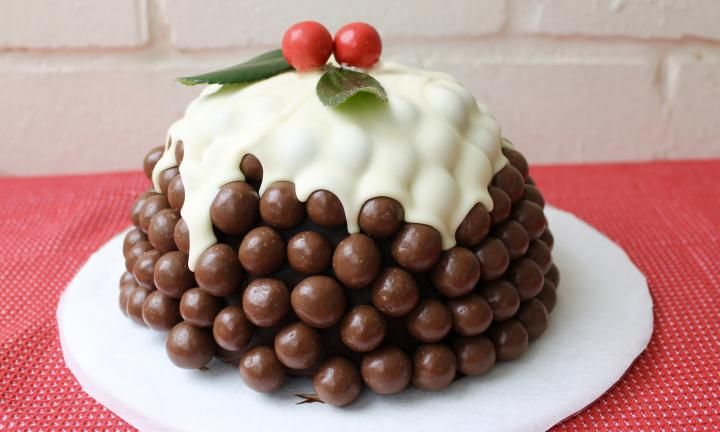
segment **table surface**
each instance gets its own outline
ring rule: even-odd
[[[579,215],[622,246],[647,278],[655,304],[655,332],[646,352],[641,355],[623,380],[592,406],[554,429],[562,431],[720,430],[720,180],[720,160],[536,167],[531,172],[551,204]],[[128,225],[128,209],[134,197],[150,184],[139,172],[110,174],[33,178],[0,178],[0,430],[92,430],[96,429],[133,430],[128,424],[86,394],[65,367],[58,338],[55,310],[63,289],[91,253]]]

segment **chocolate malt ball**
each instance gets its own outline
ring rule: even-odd
[[[322,401],[334,406],[344,406],[349,404],[357,398],[361,390],[362,386],[359,373],[356,367],[348,360],[342,357],[337,356],[329,359],[322,364],[314,375],[313,380],[314,389]]]
[[[181,298],[179,308],[180,313],[183,319],[193,325],[202,328],[211,327],[216,316],[223,306],[220,299],[211,295],[199,288],[192,288],[184,293]]]
[[[501,321],[512,317],[517,311],[520,305],[520,297],[512,284],[503,280],[499,280],[482,285],[479,292],[485,299],[490,306],[493,312],[493,319],[496,321]]]
[[[137,283],[132,273],[125,271],[121,276],[118,284],[119,288],[121,288],[126,285],[137,285]]]
[[[151,190],[149,190],[139,195],[135,200],[131,208],[130,214],[130,218],[134,226],[139,227],[139,222],[140,212],[147,198],[154,196],[159,194]]]
[[[270,327],[279,323],[289,311],[290,307],[290,296],[286,283],[279,279],[269,278],[259,278],[250,282],[243,293],[242,300],[243,311],[250,322],[259,327]]]
[[[481,280],[486,281],[496,280],[504,274],[508,267],[510,262],[510,256],[503,242],[494,237],[489,237],[482,242],[474,251],[481,268]]]
[[[243,271],[235,252],[231,247],[225,244],[215,244],[206,249],[199,257],[195,266],[195,277],[199,287],[205,290],[209,293],[217,297],[222,297],[233,293],[239,288],[243,278]]]
[[[186,254],[190,253],[189,252],[189,231],[186,223],[182,218],[178,220],[174,230],[173,238],[178,249]]]
[[[246,154],[241,161],[240,167],[241,171],[246,178],[248,182],[253,183],[261,184],[263,177],[263,168],[260,162],[254,155],[250,154]]]
[[[144,174],[148,179],[152,179],[152,173],[154,168],[158,161],[163,155],[164,149],[161,145],[153,148],[148,152],[144,158],[143,165]]]
[[[542,233],[538,239],[542,241],[552,250],[554,245],[554,237],[552,233],[549,228],[546,228],[544,232]]]
[[[527,331],[529,341],[536,339],[544,333],[548,326],[548,312],[543,303],[538,298],[534,298],[522,303],[516,317],[520,321]]]
[[[533,261],[539,266],[543,273],[547,273],[552,265],[552,260],[551,251],[549,247],[541,240],[533,240],[530,244],[528,249],[524,257],[530,259]]]
[[[256,192],[248,183],[237,181],[223,185],[218,191],[212,203],[210,210],[210,214],[213,225],[226,234],[237,235],[245,234],[253,225],[256,221],[258,216],[258,198]]]
[[[182,320],[179,311],[179,301],[164,294],[159,291],[153,291],[145,298],[142,308],[142,316],[146,325],[152,329],[159,331],[167,331]]]
[[[372,302],[376,308],[385,315],[392,317],[402,317],[411,311],[417,304],[419,300],[419,292],[416,281],[410,273],[402,269],[394,267],[388,267],[382,271],[372,284]]]
[[[145,287],[149,288],[153,287],[154,281],[154,268],[155,264],[162,254],[159,251],[152,249],[145,252],[138,258],[133,267],[133,274],[138,284]]]
[[[386,324],[385,320],[375,307],[367,305],[360,305],[355,307],[346,314],[341,323],[341,338],[344,344],[355,352],[367,352],[376,348],[383,342],[386,332]]]
[[[522,258],[510,264],[506,277],[515,287],[522,301],[535,297],[539,293],[542,288],[544,280],[543,272],[535,262],[527,258]]]
[[[179,170],[176,166],[162,171],[159,176],[158,182],[160,189],[163,194],[167,194],[169,186],[173,179],[179,175]]]
[[[510,215],[511,209],[511,201],[509,196],[502,190],[494,186],[489,186],[488,190],[493,202],[493,208],[490,213],[492,224],[495,225],[499,224],[507,220]]]
[[[285,327],[276,334],[274,341],[275,352],[279,360],[287,367],[293,369],[304,369],[309,368],[317,363],[322,353],[322,340],[318,332],[309,326],[301,322],[296,322]]]
[[[184,145],[183,141],[180,140],[175,143],[174,152],[176,162],[178,166],[181,164],[184,158]]]
[[[257,392],[268,393],[275,391],[281,387],[285,378],[285,368],[279,360],[273,349],[267,346],[258,346],[245,353],[241,359],[239,367],[240,374],[243,381],[246,385]]]
[[[522,225],[515,221],[506,221],[494,230],[494,236],[503,242],[509,254],[511,260],[514,260],[524,255],[529,246],[529,236]]]
[[[437,262],[442,252],[442,240],[439,232],[431,226],[422,224],[408,223],[401,227],[393,238],[391,246],[391,252],[394,259],[405,269],[415,272],[422,272],[430,270]]]
[[[542,208],[533,202],[521,200],[513,206],[512,218],[521,224],[525,230],[529,238],[533,240],[539,237],[545,230],[547,226],[547,221]]]
[[[412,365],[410,360],[406,354],[401,350],[392,346],[385,346],[364,355],[361,364],[361,375],[366,385],[374,392],[382,395],[398,393],[407,387],[412,377]]]
[[[285,243],[281,236],[273,229],[269,227],[259,227],[252,230],[246,234],[239,248],[238,257],[243,268],[249,273],[255,276],[265,276],[279,269],[285,261],[286,251]]]
[[[518,151],[511,147],[503,146],[502,151],[505,156],[508,160],[511,165],[521,174],[523,178],[527,177],[529,173],[529,165],[527,161],[523,155]]]
[[[452,326],[452,317],[446,306],[438,300],[430,299],[426,299],[421,301],[418,305],[406,318],[406,323],[408,331],[419,341],[428,343],[440,341],[448,334]]]
[[[143,304],[147,296],[151,293],[151,289],[141,286],[136,286],[128,293],[127,310],[127,316],[131,318],[136,323],[144,326],[145,324],[142,314]]]
[[[524,191],[522,199],[528,201],[532,202],[543,208],[545,207],[545,201],[543,196],[541,192],[537,187],[530,185],[526,184],[524,187]]]
[[[173,209],[180,211],[184,203],[185,197],[185,193],[184,184],[180,175],[174,177],[168,186],[167,195],[168,202]]]
[[[186,254],[179,251],[171,251],[161,256],[156,262],[153,274],[155,287],[164,294],[172,298],[179,299],[184,292],[196,285],[194,274],[188,269],[188,258]]]
[[[165,196],[163,195],[157,194],[147,198],[144,202],[140,210],[138,220],[140,229],[147,234],[152,217],[159,212],[170,207]]]
[[[138,241],[129,249],[125,257],[125,266],[127,271],[132,273],[136,262],[141,255],[147,251],[154,249],[149,241]]]
[[[543,303],[548,313],[552,312],[555,307],[557,303],[557,297],[555,285],[551,281],[546,278],[544,281],[543,287],[539,294],[538,294],[536,298]]]
[[[139,286],[134,280],[124,284],[120,286],[118,300],[118,304],[121,311],[123,315],[127,316],[127,308],[130,295],[135,288]]]
[[[497,360],[504,361],[515,360],[524,354],[528,347],[528,333],[522,324],[517,319],[509,319],[509,320],[497,323],[492,326],[489,332],[490,337],[494,344]]]
[[[494,366],[496,359],[494,343],[487,337],[483,335],[469,337],[461,337],[456,339],[453,344],[453,348],[457,361],[458,370],[463,374],[471,376],[481,375],[489,371]]]
[[[334,228],[345,224],[346,220],[343,206],[337,196],[330,192],[325,190],[319,190],[312,193],[309,197],[306,203],[306,208],[308,216],[313,223],[325,228]]]
[[[389,238],[399,229],[403,222],[404,216],[404,211],[402,205],[394,199],[386,197],[378,197],[366,201],[362,207],[358,219],[360,229],[369,236],[378,239]]]
[[[557,290],[560,280],[560,276],[559,271],[556,265],[552,264],[550,268],[546,274],[545,275],[545,279],[549,280],[553,283]]]
[[[291,294],[291,304],[294,311],[302,321],[311,326],[317,328],[326,328],[331,326],[338,322],[344,312],[346,304],[346,299],[342,288],[336,280],[327,276],[317,275],[308,277],[295,286]]]
[[[222,348],[231,351],[237,351],[242,349],[247,346],[251,339],[253,334],[253,326],[247,318],[242,308],[238,306],[233,305],[223,308],[216,316],[213,323],[213,336],[217,344]]]
[[[517,169],[510,165],[507,165],[497,173],[496,173],[492,180],[492,185],[499,188],[505,192],[513,203],[521,199],[524,192],[524,180],[522,174]]]
[[[124,238],[123,245],[123,255],[126,257],[130,248],[140,241],[147,241],[148,239],[146,235],[139,228],[133,228],[127,232]]]
[[[374,241],[369,237],[363,234],[351,234],[342,240],[337,246],[333,254],[332,261],[332,268],[337,278],[345,285],[351,288],[361,288],[366,286],[372,282],[380,271],[381,259],[380,252]]]
[[[307,275],[320,273],[324,271],[330,263],[332,254],[332,249],[330,244],[323,235],[316,231],[303,231],[293,236],[288,242],[287,247],[287,259],[288,263],[292,269],[299,273]]]
[[[453,329],[459,334],[463,336],[474,336],[482,333],[491,325],[493,318],[493,312],[491,307],[483,297],[474,294],[470,294],[464,297],[447,301],[447,306],[452,317]]]
[[[217,346],[214,341],[211,332],[207,329],[196,327],[186,322],[180,322],[173,327],[168,334],[166,342],[166,350],[169,358],[176,366],[186,369],[198,369],[208,364],[213,358],[217,350]]]
[[[442,344],[426,344],[420,346],[415,352],[413,359],[413,375],[412,382],[414,386],[423,390],[432,391],[437,391],[446,388],[453,380],[456,374],[457,368],[457,362],[455,354],[449,348]]]
[[[527,176],[525,179],[525,182],[527,185],[536,186],[536,182],[535,181],[531,176]]]
[[[448,297],[459,297],[472,291],[479,280],[481,275],[481,266],[479,261],[475,254],[466,248],[458,247],[454,247],[442,253],[440,259],[431,272],[431,280],[436,289],[444,295]]]
[[[490,229],[492,221],[489,213],[483,204],[478,203],[470,210],[456,230],[455,236],[458,246],[468,247],[469,248],[476,247],[487,235]]]
[[[148,239],[155,249],[162,253],[165,253],[177,249],[174,238],[174,233],[175,227],[180,218],[179,211],[172,209],[166,209],[159,212],[153,216],[150,222],[148,230]]]
[[[269,225],[278,229],[290,229],[299,225],[303,220],[305,216],[305,206],[298,199],[295,192],[295,187],[293,183],[283,181],[274,183],[267,188],[260,199],[259,209],[262,220]]]

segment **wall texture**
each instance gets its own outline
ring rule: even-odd
[[[359,20],[371,22],[382,31],[386,58],[453,73],[493,109],[506,135],[536,163],[712,157],[720,157],[720,0],[391,0],[337,1],[303,0],[0,0],[0,174],[35,174],[137,169],[147,148],[161,144],[170,123],[178,118],[199,89],[182,87],[173,77],[236,63],[267,49],[277,47],[287,25],[307,18],[321,21],[333,31],[344,23]]]

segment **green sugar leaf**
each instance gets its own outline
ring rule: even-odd
[[[324,105],[334,107],[341,105],[353,96],[361,92],[372,94],[381,101],[387,102],[387,95],[381,84],[374,78],[368,74],[348,69],[327,65],[324,73],[318,82],[316,92],[319,98]]]
[[[246,83],[269,78],[292,69],[283,56],[281,50],[277,49],[260,55],[240,64],[223,69],[199,75],[178,78],[178,81],[186,85],[209,84],[229,84]]]

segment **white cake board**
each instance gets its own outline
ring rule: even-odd
[[[650,340],[653,327],[652,302],[645,279],[621,248],[590,226],[569,213],[549,208],[546,213],[557,242],[553,254],[561,273],[557,307],[552,313],[548,330],[518,361],[498,364],[485,376],[459,379],[444,391],[429,394],[412,388],[397,395],[380,397],[366,390],[356,402],[342,409],[319,403],[296,405],[294,394],[313,392],[309,378],[294,379],[273,395],[258,394],[244,386],[235,367],[215,360],[206,371],[174,368],[165,354],[164,334],[134,324],[119,312],[117,281],[123,271],[122,234],[115,237],[90,257],[63,294],[57,312],[64,360],[86,392],[135,427],[144,431],[157,430],[210,431],[216,430],[277,431],[311,427],[316,431],[356,431],[407,430],[410,425],[414,431],[543,431],[585,408],[619,381]]]

